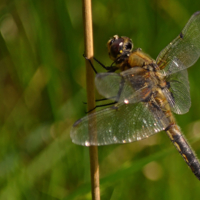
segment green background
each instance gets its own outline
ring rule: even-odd
[[[86,106],[81,102],[86,101],[85,68],[85,61],[82,55],[84,51],[84,44],[83,25],[81,1],[67,0],[23,0],[9,1],[1,0],[0,5],[0,139],[0,199],[5,200],[40,200],[75,199],[80,200],[91,199],[90,188],[90,173],[88,148],[75,145],[71,141],[69,134],[72,125],[78,118],[85,116]],[[200,184],[198,179],[194,176],[165,133],[161,132],[144,141],[121,145],[114,145],[99,147],[99,156],[101,183],[101,200],[142,199],[183,200],[200,199]],[[150,0],[133,1],[93,0],[93,19],[95,56],[107,66],[111,64],[107,53],[106,44],[108,39],[115,34],[131,37],[137,48],[141,48],[155,59],[161,50],[178,35],[192,14],[200,9],[200,1],[176,0]],[[179,125],[197,154],[200,158],[200,62],[198,61],[189,71],[192,107],[186,115],[176,116]],[[101,67],[95,65],[98,72],[103,71]],[[95,98],[99,98],[98,92]]]

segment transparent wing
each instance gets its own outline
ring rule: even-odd
[[[73,126],[70,134],[73,142],[80,145],[90,146],[91,145],[105,145],[119,143],[127,143],[143,139],[163,130],[169,125],[169,121],[164,115],[162,111],[156,106],[146,103],[141,102],[134,104],[127,104],[119,103],[112,107],[104,109],[95,113],[87,115],[76,122]],[[88,132],[88,125],[91,131],[93,132],[97,131],[97,138],[89,137]]]
[[[150,72],[140,67],[135,67],[130,69],[129,69],[120,73],[121,74],[115,73],[100,73],[96,75],[95,82],[96,87],[99,93],[109,99],[111,99],[118,102],[123,102],[127,99],[129,103],[133,103],[138,102],[145,99],[146,98],[150,95],[153,84],[153,83]]]
[[[187,23],[182,31],[179,36],[172,41],[166,48],[161,51],[156,60],[156,62],[164,75],[168,75],[179,71],[187,68],[191,66],[196,62],[200,55],[200,12],[195,12],[192,16]]]
[[[191,105],[190,93],[190,89],[189,85],[188,76],[187,70],[183,70],[179,72],[171,75],[166,79],[168,83],[169,82],[170,86],[168,90],[166,87],[163,91],[168,101],[173,112],[179,114],[183,114],[188,112]]]

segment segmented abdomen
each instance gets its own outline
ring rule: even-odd
[[[176,124],[175,120],[171,111],[169,104],[166,99],[164,95],[161,90],[156,90],[158,91],[155,97],[154,97],[156,101],[159,105],[161,109],[165,114],[165,115],[168,119],[170,124],[165,130],[168,135],[170,139],[173,143],[188,165],[197,178],[200,180],[200,165],[199,161],[195,155],[194,151],[192,149],[185,138],[180,129]]]
[[[195,155],[194,151],[192,149],[185,138],[182,134],[179,127],[175,124],[171,124],[166,131],[171,140],[177,149],[184,159],[185,161],[191,169],[192,171],[199,180],[200,180],[200,165],[199,161]]]

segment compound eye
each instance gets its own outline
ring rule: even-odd
[[[125,49],[128,50],[132,50],[133,46],[134,45],[130,42],[129,42],[125,45]]]
[[[114,41],[111,46],[110,51],[110,55],[115,58],[117,58],[121,53],[122,55],[124,41],[123,38],[119,38],[119,39]]]
[[[110,46],[116,41],[120,38],[119,37],[118,35],[115,35],[108,41],[107,45]]]
[[[109,44],[111,46],[115,40],[114,39],[110,39]]]

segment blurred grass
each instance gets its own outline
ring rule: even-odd
[[[24,0],[12,1],[0,1],[0,4],[0,105],[0,130],[1,135],[0,144],[0,199],[9,200],[29,199],[40,200],[74,199],[78,200],[90,199],[90,181],[88,149],[72,144],[69,135],[70,128],[75,120],[85,115],[85,105],[81,102],[86,100],[85,87],[85,77],[84,60],[82,56],[84,50],[81,2],[70,0],[45,1],[33,0]],[[101,180],[101,199],[161,199],[182,200],[199,199],[200,194],[198,181],[188,168],[167,137],[164,132],[140,142],[123,145],[112,145],[99,148],[99,153]],[[101,1],[93,0],[95,57],[107,65],[111,63],[107,55],[106,43],[109,38],[115,34],[132,37],[135,47],[140,47],[154,59],[162,49],[173,39],[178,35],[191,15],[200,8],[200,2],[183,0],[139,1]],[[192,106],[187,114],[177,117],[178,122],[189,141],[196,141],[191,143],[200,158],[200,142],[199,138],[200,122],[200,95],[199,62],[189,70]],[[97,71],[103,71],[98,65]]]

